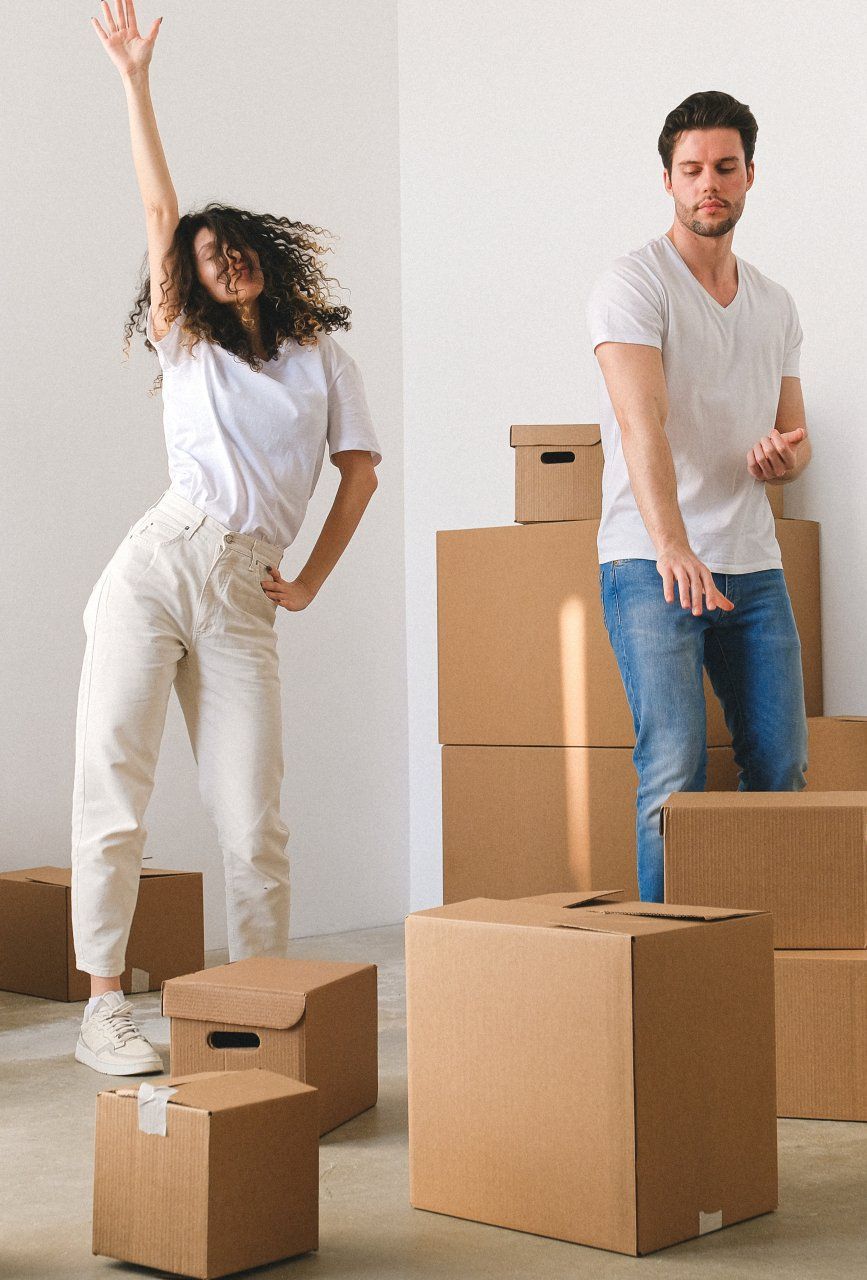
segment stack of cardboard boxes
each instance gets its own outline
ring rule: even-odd
[[[601,509],[602,448],[598,425],[512,427],[516,461],[516,523],[512,526],[448,531],[438,533],[439,740],[443,746],[443,874],[445,903],[476,897],[512,897],[608,884],[636,897],[634,732],[631,715],[602,617],[596,537]],[[822,670],[819,589],[819,526],[815,522],[782,518],[782,489],[768,486],[787,580],[801,640],[808,715],[822,715]],[[738,775],[720,705],[707,684],[709,789],[733,790]]]
[[[867,791],[807,791],[798,793],[680,794],[671,797],[662,813],[665,850],[665,900],[761,908],[771,911],[774,922],[778,1115],[867,1121]],[[828,720],[813,731],[832,742],[838,727]],[[843,720],[839,732],[846,736],[851,722]]]
[[[162,1012],[171,1018],[171,1076],[151,1078],[137,1089],[121,1087],[98,1094],[95,1146],[93,1252],[208,1280],[318,1248],[318,1138],[377,1103],[377,973],[375,965],[257,957],[174,977],[162,986]]]

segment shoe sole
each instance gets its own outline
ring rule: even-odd
[[[84,1044],[80,1040],[76,1046],[74,1057],[78,1061],[102,1074],[123,1076],[124,1075],[140,1075],[163,1072],[164,1068],[161,1060],[154,1064],[152,1059],[115,1063],[100,1058]]]

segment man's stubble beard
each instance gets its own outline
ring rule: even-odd
[[[730,205],[731,216],[718,223],[706,223],[697,218],[691,208],[675,200],[675,208],[678,219],[683,225],[696,234],[702,236],[717,238],[731,231],[739,220],[744,208],[745,200]]]

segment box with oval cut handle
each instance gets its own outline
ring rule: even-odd
[[[603,457],[599,424],[562,424],[558,425],[512,425],[510,441],[515,451],[515,522],[524,523],[600,518],[601,513],[601,493]]]
[[[320,1132],[324,1134],[377,1103],[377,970],[375,965],[256,956],[168,980],[162,988],[162,1013],[171,1018],[171,1067],[173,1074],[255,1068],[275,1071],[310,1084],[319,1090]]]

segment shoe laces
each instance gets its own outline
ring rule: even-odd
[[[128,1000],[114,1007],[106,1006],[98,1010],[95,1015],[103,1028],[116,1046],[121,1046],[131,1039],[140,1037],[141,1033],[132,1015],[133,1006]]]

